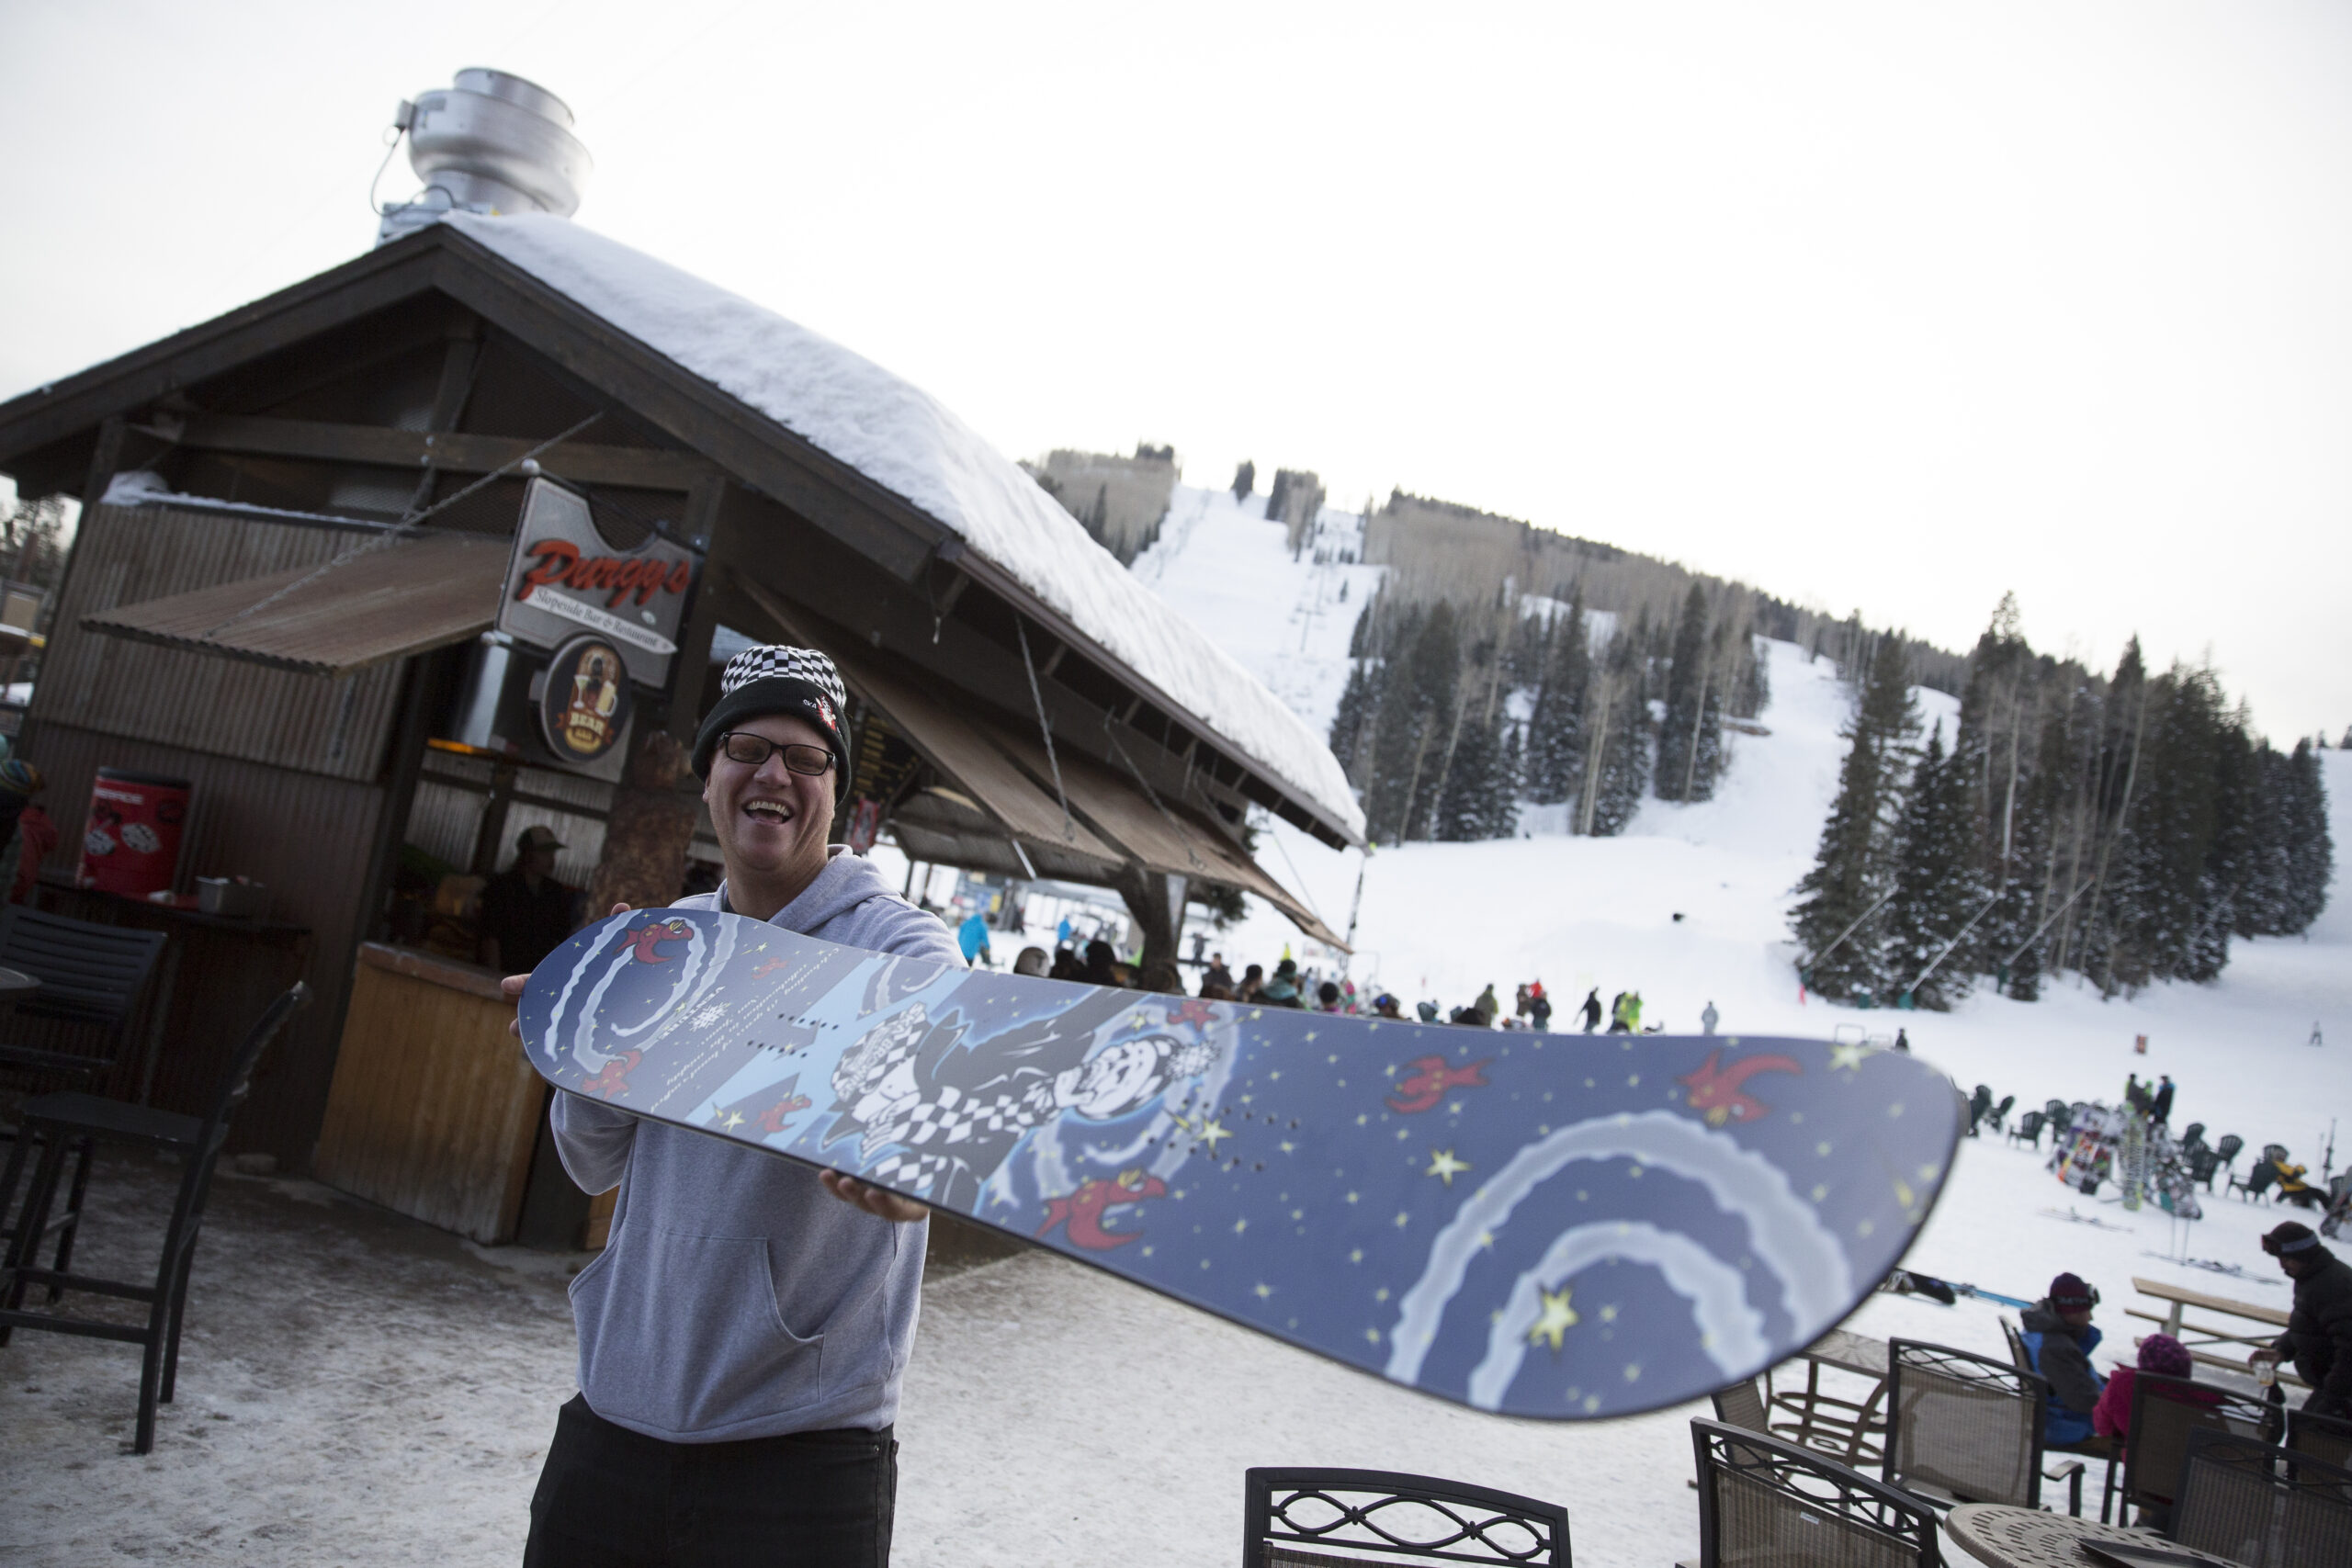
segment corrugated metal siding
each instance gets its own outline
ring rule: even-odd
[[[417,784],[405,829],[404,841],[461,870],[469,863],[489,796],[455,787],[425,778]]]
[[[530,826],[546,825],[566,847],[556,859],[555,876],[569,885],[585,887],[599,864],[614,785],[550,770],[517,768],[512,788],[516,792],[579,807],[576,812],[519,800],[510,800],[492,869],[505,870],[515,859],[514,840]],[[406,826],[404,841],[460,868],[469,863],[488,803],[494,767],[484,759],[429,751]]]
[[[95,771],[102,764],[187,778],[192,784],[192,812],[179,863],[184,887],[197,875],[246,874],[273,889],[273,917],[312,929],[303,976],[316,994],[313,1005],[297,1016],[260,1077],[239,1123],[234,1147],[265,1149],[296,1168],[307,1163],[326,1097],[352,959],[367,914],[358,906],[381,808],[382,791],[375,786],[275,768],[150,741],[132,740],[53,722],[40,730],[33,757],[48,781],[46,804],[61,829],[61,843],[45,868],[70,872],[75,864]],[[208,1078],[202,1065],[167,1041],[156,1079],[155,1104],[197,1111]],[[250,1019],[204,1020],[204,1027],[240,1033]],[[184,998],[196,996],[199,977],[184,970],[176,988]],[[246,989],[227,977],[204,990],[227,998]]]
[[[54,723],[355,781],[375,780],[398,703],[402,666],[391,662],[341,679],[286,672],[232,659],[166,649],[84,631],[79,623],[87,615],[206,587],[323,562],[364,537],[333,527],[149,507],[127,508],[98,505],[82,516],[67,596],[60,605],[29,717],[36,730]]]

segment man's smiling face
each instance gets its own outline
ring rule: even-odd
[[[751,875],[775,877],[800,869],[811,875],[823,865],[834,800],[832,771],[813,776],[791,772],[777,750],[756,767],[732,761],[722,743],[713,755],[703,796],[728,865]],[[747,719],[733,728],[775,742],[826,749],[826,739],[814,725],[797,716],[775,714]]]

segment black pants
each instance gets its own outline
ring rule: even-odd
[[[729,1442],[682,1445],[651,1438],[605,1420],[578,1395],[564,1404],[532,1504],[526,1568],[887,1568],[895,1495],[897,1446],[890,1428],[826,1430]]]

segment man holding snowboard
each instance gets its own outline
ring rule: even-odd
[[[565,1169],[590,1193],[620,1189],[607,1247],[572,1283],[582,1393],[564,1405],[533,1502],[526,1568],[619,1568],[623,1565],[772,1563],[869,1568],[888,1562],[896,1473],[892,1425],[916,1325],[929,1210],[892,1191],[658,1122],[569,1093],[557,1096],[550,1123]],[[726,866],[721,887],[674,907],[731,912],[844,946],[960,963],[946,927],[892,891],[873,865],[826,837],[851,765],[840,722],[845,693],[831,661],[810,650],[771,645],[732,658],[691,753]],[[509,976],[504,987],[519,997],[526,976]]]

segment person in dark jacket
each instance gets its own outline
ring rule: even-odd
[[[2310,1227],[2291,1220],[2276,1226],[2261,1240],[2264,1250],[2278,1258],[2282,1271],[2295,1283],[2288,1329],[2268,1348],[2256,1351],[2251,1359],[2286,1359],[2312,1391],[2304,1407],[2321,1415],[2352,1416],[2352,1269],[2324,1245]]]
[[[1599,1000],[1596,987],[1590,989],[1580,1010],[1583,1017],[1583,1032],[1589,1034],[1598,1027],[1603,1015],[1603,1010]]]
[[[2175,1095],[2175,1086],[2168,1074],[2161,1077],[2151,1105],[2150,1121],[2159,1125],[2167,1123]]]
[[[2020,1328],[2033,1370],[2051,1385],[2045,1416],[2044,1436],[2046,1446],[2099,1452],[2109,1442],[2094,1434],[2093,1415],[2105,1383],[2093,1368],[2089,1357],[2103,1337],[2091,1321],[2098,1298],[2096,1292],[2071,1271],[2055,1277],[2045,1298],[2021,1313]]]

